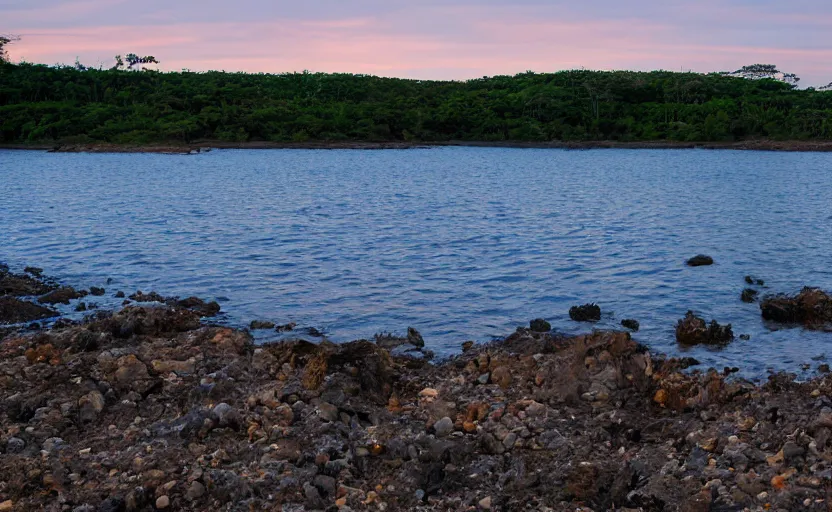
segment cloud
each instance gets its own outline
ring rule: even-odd
[[[771,62],[800,75],[810,84],[826,84],[832,77],[832,55],[825,36],[832,27],[832,7],[795,0],[791,3],[804,9],[787,10],[781,2],[730,0],[620,2],[609,0],[582,2],[523,0],[512,2],[496,0],[424,0],[420,3],[378,0],[297,2],[240,0],[234,3],[148,0],[139,5],[121,0],[77,0],[70,2],[41,2],[43,9],[19,2],[6,13],[12,23],[8,30],[25,36],[12,50],[14,56],[37,62],[73,62],[76,56],[86,63],[109,62],[114,54],[131,52],[156,55],[162,62],[162,69],[176,69],[281,72],[303,70],[364,73],[430,79],[461,79],[534,70],[545,71],[583,67],[594,69],[691,69],[697,71],[732,70],[753,62]]]

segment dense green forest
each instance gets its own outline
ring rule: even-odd
[[[556,73],[527,73],[456,82],[421,81],[346,74],[293,73],[285,74],[202,73],[107,70],[0,62],[0,142],[84,142],[103,141],[117,143],[190,142],[197,140],[249,141],[442,141],[449,140],[494,141],[575,141],[598,140],[637,141],[731,141],[757,138],[780,139],[832,139],[832,91],[802,90],[778,81],[735,78],[713,73],[563,71]]]

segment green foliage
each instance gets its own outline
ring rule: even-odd
[[[0,142],[97,141],[121,143],[188,142],[197,140],[250,141],[435,141],[458,140],[497,141],[663,140],[676,141],[729,141],[756,138],[822,139],[832,137],[832,91],[801,90],[774,80],[747,80],[718,74],[567,71],[550,74],[527,73],[458,82],[421,81],[346,74],[251,74],[218,72],[144,73],[83,68],[79,66],[52,67],[41,65],[0,63]]]

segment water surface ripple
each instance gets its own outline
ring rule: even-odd
[[[795,329],[767,330],[756,307],[738,301],[746,273],[765,279],[770,292],[795,292],[805,283],[832,289],[832,154],[683,150],[602,150],[580,151],[479,148],[440,148],[402,151],[230,150],[192,156],[141,154],[58,154],[0,151],[0,260],[18,266],[34,264],[67,282],[88,286],[116,280],[108,289],[141,290],[221,299],[229,323],[240,326],[255,318],[317,326],[338,342],[373,335],[376,331],[418,328],[434,351],[449,354],[465,339],[491,340],[540,315],[562,332],[585,332],[591,327],[568,320],[569,305],[593,301],[601,305],[606,317],[596,327],[614,327],[623,318],[638,318],[643,328],[635,337],[659,351],[678,354],[672,326],[689,309],[734,325],[734,332],[751,334],[751,341],[736,341],[724,350],[695,349],[687,352],[709,365],[736,365],[761,375],[767,368],[792,368],[832,349],[832,335]],[[698,252],[714,256],[717,265],[690,269],[683,262]]]

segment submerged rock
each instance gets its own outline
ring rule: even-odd
[[[794,296],[783,295],[765,296],[760,305],[762,317],[767,320],[783,323],[799,323],[810,329],[822,329],[832,322],[832,296],[817,288],[805,287],[801,292]]]
[[[280,333],[285,332],[289,332],[293,331],[297,324],[293,322],[292,322],[285,324],[276,326],[276,331]]]
[[[706,255],[700,254],[689,259],[686,263],[687,265],[693,267],[714,265],[714,261],[712,257]]]
[[[701,344],[714,345],[725,344],[731,341],[734,337],[731,324],[721,326],[716,320],[712,320],[708,325],[705,320],[695,315],[692,311],[688,311],[685,317],[678,322],[676,328],[676,338],[678,343],[685,345],[694,345]]]
[[[570,318],[575,321],[588,322],[593,322],[601,320],[601,309],[597,304],[593,303],[583,305],[570,307],[569,314]]]
[[[744,279],[747,284],[752,285],[764,286],[765,282],[761,279],[756,279],[750,275],[746,275]]]

